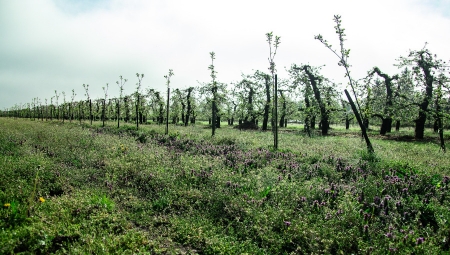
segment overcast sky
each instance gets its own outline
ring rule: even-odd
[[[333,46],[338,47],[338,39],[334,31],[333,15],[340,14],[347,36],[346,47],[351,49],[349,61],[352,66],[351,71],[355,79],[364,77],[369,69],[375,66],[392,75],[400,71],[393,65],[398,57],[407,55],[410,49],[419,51],[428,41],[428,48],[440,58],[446,61],[450,59],[450,0],[380,0],[376,1],[352,0],[293,1],[237,0],[217,1],[205,0],[0,0],[0,110],[21,103],[31,102],[32,98],[51,99],[56,89],[59,93],[65,90],[68,101],[73,88],[77,99],[85,98],[82,84],[89,84],[92,98],[102,97],[102,87],[109,83],[109,96],[117,96],[119,92],[116,82],[120,75],[129,80],[125,86],[125,93],[130,93],[135,89],[137,81],[136,73],[144,73],[143,88],[165,89],[165,76],[171,68],[175,74],[171,80],[171,88],[184,88],[210,81],[208,67],[211,63],[209,52],[214,51],[216,55],[215,65],[219,81],[227,83],[240,80],[241,73],[249,74],[256,70],[268,71],[269,49],[265,34],[271,31],[282,38],[275,60],[280,78],[288,78],[284,68],[293,64],[327,65],[322,69],[325,76],[337,82],[346,83],[343,69],[337,65],[338,59],[313,36],[321,33]]]

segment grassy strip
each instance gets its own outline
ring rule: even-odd
[[[358,253],[385,254],[389,252],[402,254],[421,253],[436,254],[449,249],[450,219],[448,192],[449,159],[441,156],[434,144],[397,142],[374,139],[377,158],[364,154],[359,137],[347,136],[317,137],[310,139],[298,133],[281,133],[280,138],[280,151],[270,150],[270,133],[242,132],[224,128],[212,139],[208,138],[209,131],[197,127],[175,128],[169,136],[163,136],[163,126],[142,126],[139,132],[125,126],[119,129],[20,121],[0,119],[0,151],[0,179],[9,181],[0,183],[0,200],[5,206],[0,211],[1,222],[0,245],[1,253],[32,252],[37,253],[147,253],[182,254],[196,253],[209,254]],[[40,170],[35,195],[33,191],[38,166]]]

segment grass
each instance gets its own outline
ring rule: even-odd
[[[169,135],[164,136],[164,125],[141,125],[138,132],[132,125],[124,124],[118,130],[113,122],[103,129],[98,122],[92,126],[0,118],[0,206],[0,254],[29,253],[82,254],[320,254],[444,254],[450,250],[450,201],[448,195],[450,168],[450,158],[439,152],[439,146],[435,142],[400,141],[378,137],[375,132],[371,133],[376,153],[375,157],[366,154],[364,143],[356,131],[334,127],[330,136],[308,138],[296,127],[281,130],[278,152],[272,149],[272,132],[239,131],[223,125],[214,138],[210,137],[211,131],[202,125],[183,127],[170,125]],[[391,136],[410,135],[409,131]]]

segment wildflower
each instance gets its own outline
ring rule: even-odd
[[[39,200],[41,203],[44,203],[45,201],[46,200],[42,197],[40,197]]]
[[[403,238],[403,243],[406,243],[408,240],[408,235],[406,234]]]
[[[377,196],[375,196],[374,199],[374,203],[377,205],[379,205],[381,201],[379,197]]]
[[[445,184],[449,182],[450,182],[450,177],[448,176],[444,176],[443,179],[442,183],[443,182]]]
[[[389,232],[384,235],[388,238],[393,238],[393,234]]]
[[[5,202],[4,207],[8,207],[7,208],[11,206],[11,204],[10,203],[6,203]]]
[[[417,237],[416,244],[418,245],[423,243],[424,242],[424,238],[423,237],[419,237],[418,239]]]
[[[284,223],[288,228],[291,224],[291,222],[289,221],[284,221]]]

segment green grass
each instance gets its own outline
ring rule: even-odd
[[[0,254],[32,253],[79,254],[310,254],[410,254],[444,254],[449,251],[450,216],[448,195],[450,168],[450,158],[440,151],[437,142],[401,141],[379,137],[374,130],[371,135],[376,156],[368,155],[357,130],[347,130],[334,125],[329,137],[305,136],[298,126],[281,129],[278,152],[272,149],[273,140],[271,132],[245,131],[229,128],[224,122],[214,138],[204,124],[185,127],[170,125],[168,137],[164,135],[165,125],[140,125],[138,132],[132,124],[122,124],[118,130],[111,121],[105,129],[97,122],[93,126],[54,122],[46,122],[0,118],[0,210]],[[406,130],[389,136],[411,135],[413,131]]]

